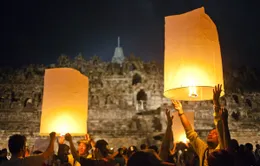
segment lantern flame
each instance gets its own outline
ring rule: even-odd
[[[190,86],[189,89],[189,97],[193,97],[194,98],[198,97],[197,90],[196,86]]]
[[[185,133],[181,135],[179,139],[181,143],[182,142],[186,144],[190,141],[186,138],[186,134]]]

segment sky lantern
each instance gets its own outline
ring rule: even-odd
[[[171,99],[190,101],[194,101],[211,100],[213,96],[212,92],[215,85],[222,84],[224,90],[222,62],[220,47],[217,29],[214,23],[206,13],[203,7],[178,15],[167,16],[165,19],[165,45],[164,68],[164,96]],[[224,95],[224,93],[220,95]]]
[[[62,135],[66,133],[70,133],[74,136],[81,136],[87,133],[88,102],[88,96],[89,82],[87,77],[83,75],[78,71],[74,69],[68,68],[55,68],[53,69],[46,69],[44,79],[44,88],[43,99],[41,120],[40,127],[40,135],[44,136],[49,134],[50,132],[54,131],[58,134]]]

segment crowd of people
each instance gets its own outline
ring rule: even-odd
[[[172,116],[171,111],[167,110],[165,112],[167,119],[167,127],[160,147],[153,145],[142,144],[140,147],[135,146],[125,147],[120,147],[115,151],[111,148],[109,146],[108,142],[103,139],[95,141],[88,135],[86,135],[85,139],[78,141],[78,147],[76,148],[73,143],[73,138],[68,132],[66,135],[57,137],[55,132],[50,133],[50,141],[48,147],[44,152],[40,151],[35,151],[30,153],[26,147],[26,137],[18,134],[10,136],[8,143],[8,147],[11,154],[10,160],[7,157],[7,149],[2,149],[0,155],[0,166],[86,166],[260,166],[260,144],[256,145],[255,150],[252,144],[246,143],[245,145],[239,144],[237,140],[231,138],[228,125],[228,111],[222,106],[220,104],[219,100],[221,92],[221,85],[217,85],[213,90],[214,120],[215,128],[209,132],[206,142],[201,139],[190,124],[183,110],[182,105],[179,101],[172,101],[174,107],[178,114],[186,133],[189,143],[174,143],[174,137],[173,133],[174,127],[172,122],[174,118],[178,118]],[[57,139],[58,146],[58,152],[54,154],[54,145]]]

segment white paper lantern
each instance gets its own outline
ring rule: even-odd
[[[222,84],[222,89],[224,89],[222,61],[217,29],[215,25],[208,15],[205,12],[203,7],[183,14],[165,17],[165,48],[164,71],[164,95],[168,98],[179,100],[194,101],[211,100],[213,95],[212,92],[215,85]],[[224,95],[224,91],[223,93],[220,95]]]
[[[85,135],[87,132],[88,103],[88,96],[89,82],[87,77],[83,75],[78,71],[74,69],[66,68],[56,68],[54,69],[49,69],[45,70],[43,99],[42,108],[41,122],[40,127],[40,135],[44,136],[49,134],[50,132],[54,131],[58,134],[62,134],[69,133],[74,136],[78,136]]]

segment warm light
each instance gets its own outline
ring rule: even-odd
[[[174,142],[180,142],[187,143],[189,141],[186,137],[186,134],[183,126],[179,117],[178,119],[178,115],[179,116],[177,111],[175,111],[171,114],[175,117],[173,120],[173,128]],[[185,112],[185,114],[193,128],[194,128],[194,112]]]
[[[65,135],[67,132],[74,136],[84,136],[87,132],[88,98],[88,78],[76,70],[68,68],[57,68],[55,69],[49,69],[45,70],[44,85],[44,90],[42,110],[40,129],[40,135],[47,135],[54,130],[58,135]]]
[[[198,97],[197,90],[196,91],[196,86],[190,86],[189,89],[189,97]]]
[[[215,85],[222,84],[224,90],[223,77],[222,62],[218,34],[215,24],[213,22],[207,14],[205,14],[204,8],[200,8],[180,15],[169,16],[165,18],[165,48],[164,71],[164,95],[168,98],[179,100],[193,101],[210,100],[212,99],[212,92]]]
[[[179,136],[178,140],[180,140],[180,142],[186,143],[185,144],[189,142],[189,140],[187,138],[185,133],[183,133],[183,134]]]

